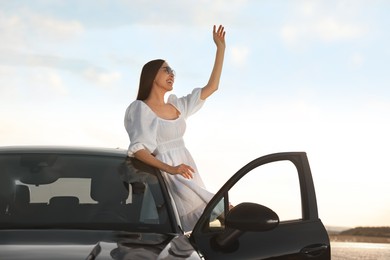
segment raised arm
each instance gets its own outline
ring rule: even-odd
[[[218,89],[223,65],[225,49],[225,33],[224,28],[221,24],[218,28],[218,30],[216,30],[216,26],[214,24],[213,31],[213,39],[215,43],[217,48],[216,53],[214,65],[208,82],[202,89],[201,94],[201,99],[204,100],[206,99]]]

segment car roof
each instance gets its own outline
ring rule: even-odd
[[[14,154],[27,153],[32,154],[37,153],[35,154],[42,153],[50,153],[71,154],[78,154],[108,156],[123,157],[127,157],[127,150],[120,148],[111,148],[95,147],[61,146],[0,146],[0,154]]]

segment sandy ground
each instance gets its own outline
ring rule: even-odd
[[[381,237],[377,237],[359,236],[339,235],[329,235],[329,237],[331,241],[340,242],[356,242],[375,243],[390,243],[390,238]]]

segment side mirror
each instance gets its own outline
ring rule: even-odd
[[[216,244],[222,249],[228,248],[230,246],[245,232],[259,232],[271,230],[277,227],[279,223],[279,218],[277,214],[272,210],[267,207],[258,204],[252,203],[242,203],[232,208],[227,214],[225,222],[226,230],[225,232],[217,236],[215,239]]]
[[[252,203],[241,203],[230,210],[227,215],[225,223],[228,228],[237,229],[243,231],[265,231],[273,229],[279,224],[279,218],[277,214],[272,210],[267,207],[258,204]]]

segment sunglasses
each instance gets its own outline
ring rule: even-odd
[[[176,76],[176,74],[174,70],[170,67],[169,66],[165,66],[161,68],[164,69],[167,74],[170,75]]]

